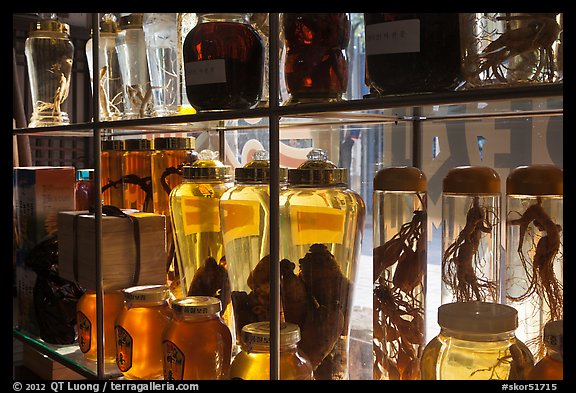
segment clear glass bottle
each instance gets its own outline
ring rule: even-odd
[[[167,327],[171,320],[171,310],[168,302],[169,296],[169,288],[164,285],[147,285],[127,288],[123,290],[124,300],[124,308],[117,317],[115,323],[116,361],[118,368],[127,379],[139,379],[150,380],[163,378],[163,356],[162,333]]]
[[[122,157],[124,153],[124,140],[103,140],[101,146],[101,171],[102,197],[104,205],[112,205],[122,209],[124,205],[122,177]]]
[[[518,337],[529,346],[537,362],[544,356],[545,348],[541,334],[547,321],[563,319],[563,173],[562,169],[554,165],[539,165],[536,164],[518,167],[511,171],[506,182],[507,207],[506,228],[506,272],[505,283],[506,303],[517,309],[519,317]]]
[[[95,192],[94,185],[94,169],[76,169],[75,196],[75,211],[81,211],[90,210],[90,206],[94,205]]]
[[[439,334],[428,343],[423,352],[421,362],[421,380],[524,380],[534,365],[532,354],[522,341],[516,338],[515,333],[518,323],[516,310],[512,307],[496,303],[472,301],[442,304],[438,310],[438,323],[441,327]]]
[[[180,70],[178,60],[177,19],[177,13],[145,13],[143,19],[143,27],[146,45],[147,56],[154,107],[153,112],[154,116],[170,116],[178,113],[180,105]]]
[[[282,24],[286,53],[284,68],[286,87],[289,94],[288,104],[308,102],[326,102],[342,100],[348,86],[348,60],[346,51],[350,38],[351,23],[348,13],[283,13],[282,18]]]
[[[220,380],[229,378],[232,348],[232,337],[229,329],[220,316],[221,304],[218,298],[203,296],[191,296],[172,301],[173,318],[162,334],[164,380]]]
[[[29,35],[25,42],[25,53],[30,85],[33,110],[30,121],[29,127],[64,125],[69,124],[69,117],[65,109],[70,85],[74,54],[74,46],[69,37],[70,29],[68,24],[57,21],[55,14],[40,14],[39,20],[31,24]]]
[[[81,351],[88,360],[97,361],[97,343],[96,292],[92,290],[86,290],[84,294],[78,301],[76,306],[77,312],[77,321],[78,343]],[[104,362],[113,364],[116,360],[115,334],[114,329],[116,317],[121,313],[124,304],[122,292],[112,290],[104,293],[103,298],[103,313],[104,319],[103,323],[104,329],[103,335],[104,347]]]
[[[143,13],[133,13],[121,17],[119,23],[120,31],[117,37],[116,46],[122,78],[124,97],[124,108],[123,119],[133,119],[151,117],[153,105],[152,92],[148,68],[145,37],[143,27]]]
[[[270,380],[270,321],[246,324],[242,329],[241,350],[233,359],[230,369],[230,380]],[[298,349],[297,345],[300,340],[300,329],[296,324],[282,323],[280,330],[280,352],[279,356],[280,380],[313,380],[313,371],[311,362],[303,352]]]
[[[250,21],[252,25],[256,30],[262,39],[264,46],[264,67],[262,92],[258,106],[259,107],[269,107],[269,43],[270,39],[269,34],[269,13],[252,13],[250,16]]]
[[[543,340],[545,344],[546,350],[545,356],[536,363],[534,367],[529,373],[527,379],[532,380],[563,380],[563,371],[564,367],[563,362],[563,320],[558,320],[554,321],[550,321],[544,325],[544,336]]]
[[[389,167],[378,171],[374,179],[373,204],[373,295],[373,308],[374,312],[373,329],[373,380],[412,380],[420,378],[419,363],[422,351],[426,343],[425,305],[427,282],[427,181],[425,175],[416,167]]]
[[[442,204],[442,262],[441,303],[476,301],[499,302],[500,296],[500,216],[501,202],[500,179],[496,171],[490,167],[476,166],[461,166],[450,169],[443,181]]]
[[[124,98],[123,93],[123,88],[118,57],[116,50],[116,41],[119,30],[115,14],[107,13],[102,16],[99,28],[99,60],[97,77],[99,78],[100,121],[111,121],[121,119],[124,108],[123,103]],[[94,77],[93,50],[93,41],[91,37],[86,43],[85,49],[91,82],[92,82]]]
[[[561,13],[460,13],[460,38],[462,50],[462,74],[466,81],[465,88],[497,86],[505,87],[507,86],[557,82],[562,80],[562,67],[560,55],[561,36],[563,19]]]
[[[154,207],[153,202],[151,174],[151,168],[152,140],[148,139],[126,139],[124,142],[124,152],[122,158],[123,187],[124,209],[135,209],[144,212],[153,212]]]
[[[249,21],[250,14],[244,13],[198,13],[198,23],[186,36],[183,49],[187,96],[191,105],[198,111],[247,109],[255,107],[259,103],[262,93],[264,69],[264,44],[261,38]]]
[[[285,282],[289,279],[292,290],[283,290],[282,305],[286,322],[295,323],[300,327],[302,338],[298,346],[312,361],[315,379],[345,379],[349,377],[348,357],[350,322],[353,292],[365,218],[365,204],[361,197],[347,187],[347,169],[337,167],[327,159],[326,153],[321,149],[312,149],[308,155],[308,159],[297,168],[288,170],[288,181],[286,189],[280,191],[280,232],[282,236],[280,247],[281,273]]]
[[[198,19],[196,13],[178,13],[177,16],[178,58],[180,81],[179,79],[180,100],[181,104],[179,110],[179,114],[193,114],[197,112],[191,105],[188,99],[186,91],[186,82],[183,50],[184,52],[184,41],[189,32],[197,23]]]

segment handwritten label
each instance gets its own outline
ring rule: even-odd
[[[184,63],[186,85],[199,85],[221,83],[226,83],[226,74],[225,59],[216,59],[214,60],[209,60],[190,62]]]
[[[374,55],[387,54],[420,52],[420,21],[417,19],[411,19],[409,20],[395,21],[375,24],[366,26],[365,32],[366,42],[366,55]]]

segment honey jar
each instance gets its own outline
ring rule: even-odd
[[[124,141],[125,153],[124,151],[122,158],[123,187],[124,209],[133,209],[145,212],[153,212],[153,201],[151,175],[151,152],[152,143],[150,139],[128,139]]]

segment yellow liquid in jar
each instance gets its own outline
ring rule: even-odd
[[[270,356],[269,352],[250,352],[241,351],[233,360],[230,370],[230,379],[255,380],[270,380]],[[294,348],[286,351],[281,349],[280,358],[280,380],[313,380],[313,371],[310,362],[306,359]]]

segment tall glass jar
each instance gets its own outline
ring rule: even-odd
[[[25,43],[25,53],[30,84],[33,109],[30,121],[29,127],[64,125],[69,124],[68,114],[63,107],[68,96],[71,78],[74,54],[74,46],[69,37],[70,29],[68,25],[57,20],[54,14],[41,14],[40,19],[31,24],[29,35]]]
[[[425,175],[416,167],[389,167],[379,171],[374,178],[373,205],[373,310],[374,314],[373,327],[373,380],[392,379],[409,380],[420,379],[419,364],[422,351],[426,344],[425,303],[426,298],[427,256],[427,181]]]
[[[191,105],[188,99],[186,91],[186,81],[184,63],[184,40],[190,31],[197,23],[198,19],[196,13],[177,13],[177,29],[178,51],[178,59],[180,80],[179,81],[180,100],[181,104],[179,110],[179,114],[193,114],[197,112]]]
[[[481,301],[498,303],[500,299],[500,212],[501,201],[500,178],[496,171],[490,167],[474,166],[459,166],[451,169],[443,179],[442,206],[442,261],[441,304],[456,302]]]
[[[163,355],[162,334],[170,322],[171,318],[171,310],[168,302],[169,296],[169,288],[164,285],[146,285],[127,288],[123,290],[124,300],[124,308],[117,317],[115,322],[116,362],[118,368],[127,379],[143,379],[148,380],[163,378]]]
[[[152,92],[148,68],[145,37],[143,27],[143,13],[133,13],[121,17],[119,25],[120,27],[116,42],[116,48],[118,56],[122,79],[124,96],[124,108],[123,119],[129,119],[151,117],[153,105]]]
[[[152,141],[149,139],[126,139],[124,142],[124,152],[122,157],[123,189],[123,195],[124,201],[123,205],[125,209],[135,209],[144,212],[153,212],[153,202],[151,172],[151,167]]]
[[[250,16],[250,21],[252,25],[256,30],[262,39],[264,46],[264,58],[263,81],[262,93],[258,107],[268,107],[269,103],[269,44],[270,40],[269,33],[269,13],[252,13]]]
[[[187,96],[190,103],[195,109],[201,111],[247,109],[255,107],[259,103],[262,92],[264,68],[264,44],[261,37],[250,23],[249,18],[250,14],[242,13],[198,13],[198,23],[188,34],[185,40],[183,49]]]
[[[529,165],[515,168],[509,175],[506,182],[507,208],[506,233],[506,274],[505,283],[506,303],[517,309],[520,321],[517,335],[529,346],[537,362],[544,356],[545,349],[542,332],[547,321],[563,319],[563,227],[563,170],[555,165]]]
[[[103,140],[101,146],[101,175],[102,197],[104,205],[112,205],[120,208],[124,207],[122,173],[122,157],[124,153],[124,140]]]
[[[99,97],[100,121],[109,121],[121,119],[124,110],[123,101],[123,88],[118,57],[116,50],[116,41],[119,30],[115,14],[107,13],[103,15],[99,28],[100,29],[99,42],[99,62],[96,77],[99,77]],[[91,37],[86,43],[85,49],[90,76],[92,82],[94,77],[93,50],[93,41]]]
[[[270,380],[270,322],[256,322],[245,325],[242,329],[241,350],[234,358],[230,368],[230,380]],[[300,340],[300,329],[296,324],[282,323],[280,330],[280,352],[279,356],[280,380],[313,380],[312,364],[305,354],[298,349],[297,345]]]
[[[94,205],[95,192],[94,177],[94,169],[76,169],[75,196],[75,211],[81,211],[90,210],[90,206]]]
[[[308,155],[308,160],[295,169],[289,169],[287,189],[280,191],[280,231],[283,240],[280,245],[281,273],[285,282],[289,281],[292,289],[282,291],[282,304],[286,322],[299,324],[302,337],[298,347],[310,358],[313,365],[315,379],[347,379],[349,375],[348,358],[350,323],[353,291],[365,220],[365,204],[361,197],[347,187],[347,169],[337,167],[328,160],[325,151],[313,148]]]
[[[173,318],[162,334],[164,380],[220,380],[229,378],[232,348],[232,339],[230,331],[220,316],[221,304],[218,298],[203,296],[191,296],[172,301]]]
[[[381,96],[399,94],[447,91],[453,90],[461,84],[460,63],[459,22],[458,13],[365,13],[366,83],[371,89]]]
[[[341,101],[348,85],[348,60],[346,50],[349,45],[351,25],[349,15],[345,13],[283,13],[282,18],[282,23],[286,52],[284,71],[287,90],[290,96],[288,103],[319,102]]]
[[[563,358],[563,320],[557,320],[555,321],[550,321],[545,324],[543,332],[543,340],[546,348],[546,352],[544,357],[538,361],[528,375],[527,379],[534,380],[563,380],[563,373],[564,369]]]
[[[467,302],[449,303],[441,305],[438,310],[438,323],[441,329],[438,335],[431,340],[424,349],[421,362],[421,376],[423,380],[525,380],[534,363],[531,352],[515,334],[518,323],[516,310],[512,307],[495,303],[471,301]]]
[[[460,38],[462,50],[462,72],[466,82],[465,88],[493,86],[508,86],[539,83],[554,83],[562,80],[562,65],[560,55],[561,36],[563,19],[561,13],[461,13],[460,18]]]

